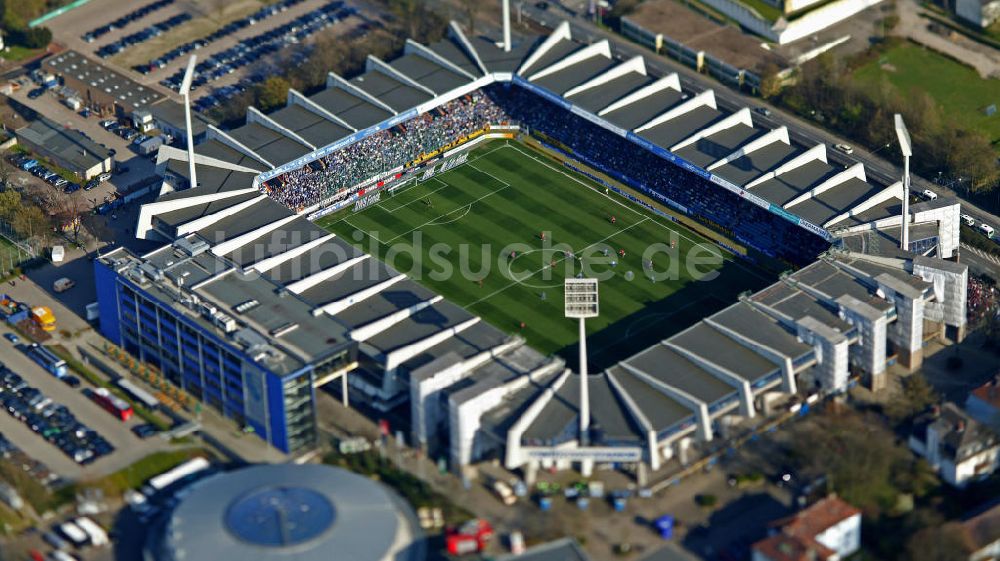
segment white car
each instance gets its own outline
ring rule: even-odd
[[[972,216],[965,214],[961,214],[960,216],[965,225],[971,227],[975,227],[976,223],[974,218]]]
[[[989,225],[985,223],[981,223],[979,227],[980,232],[987,237],[992,239],[995,233],[994,228]]]
[[[848,155],[853,154],[853,149],[850,145],[839,143],[834,145],[834,148]]]
[[[930,201],[936,200],[939,197],[936,193],[929,189],[924,189],[921,194],[924,198]]]

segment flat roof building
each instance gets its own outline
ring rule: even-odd
[[[50,160],[55,164],[75,174],[80,181],[85,181],[113,169],[113,159],[109,150],[86,137],[79,131],[66,128],[43,117],[39,117],[24,127],[15,131],[19,144],[36,154]]]
[[[123,74],[87,57],[77,51],[69,50],[52,55],[42,62],[42,68],[46,71],[62,77],[66,86],[76,91],[88,106],[107,109],[119,115],[130,115],[134,110],[147,108],[152,104],[164,98],[163,94],[153,87],[141,84]]]

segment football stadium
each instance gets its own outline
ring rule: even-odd
[[[884,185],[867,175],[865,165],[820,145],[802,145],[786,127],[764,128],[748,107],[729,107],[710,90],[684,86],[676,74],[654,75],[642,57],[624,59],[608,41],[583,43],[563,23],[546,36],[499,43],[467,35],[453,22],[445,39],[429,46],[410,41],[398,59],[369,58],[366,72],[350,78],[329,74],[326,88],[308,95],[291,90],[285,108],[266,114],[251,108],[243,126],[228,131],[210,126],[190,165],[187,151],[161,147],[156,166],[163,179],[159,197],[141,208],[135,235],[154,246],[142,253],[119,247],[95,259],[101,332],[193,398],[245,426],[279,450],[297,455],[318,443],[316,393],[325,391],[409,436],[408,442],[459,469],[491,458],[524,471],[615,464],[638,474],[689,461],[740,422],[844,391],[856,382],[880,389],[888,366],[919,369],[928,340],[964,338],[968,268],[958,262],[959,201],[945,198],[910,205],[902,181]],[[587,320],[589,374],[581,376],[574,321],[563,317],[563,281],[580,277],[600,280],[599,316]]]

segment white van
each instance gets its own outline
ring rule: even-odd
[[[76,282],[71,279],[66,277],[62,277],[53,282],[53,291],[57,293],[61,293],[74,287]]]
[[[923,197],[929,201],[933,201],[937,199],[938,195],[933,191],[929,189],[926,189],[922,191],[922,193]]]
[[[969,227],[975,227],[976,223],[975,224],[975,219],[971,216],[967,214],[961,214],[960,216],[965,225]]]
[[[979,227],[980,232],[987,237],[993,239],[995,232],[994,228],[989,225],[985,223],[981,223]]]

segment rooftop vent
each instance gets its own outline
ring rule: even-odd
[[[181,238],[174,242],[174,246],[185,255],[192,257],[202,254],[209,249],[209,245],[205,241],[198,239],[192,241],[186,238]]]
[[[235,311],[240,314],[243,314],[259,306],[259,301],[255,299],[251,299],[235,306]]]

